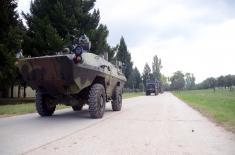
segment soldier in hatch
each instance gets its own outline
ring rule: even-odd
[[[83,35],[79,38],[79,46],[81,46],[82,47],[85,52],[86,50],[86,52],[90,50],[91,46],[91,44],[89,39],[85,34]]]
[[[80,62],[82,61],[82,57],[81,56],[83,52],[87,52],[89,51],[91,47],[91,43],[88,37],[84,34],[79,38],[80,39],[75,38],[73,48],[73,52],[74,52],[76,56],[74,60],[76,62]]]

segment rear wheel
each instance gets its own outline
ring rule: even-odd
[[[81,111],[83,107],[83,105],[81,104],[73,106],[72,105],[72,109],[75,111]]]
[[[36,93],[36,109],[39,115],[42,116],[50,116],[54,113],[56,106],[52,104],[50,96],[46,94],[44,94],[39,90],[37,90]]]
[[[106,97],[105,92],[104,86],[101,84],[93,84],[91,88],[90,87],[89,96],[88,102],[89,106],[89,111],[91,118],[102,118],[105,110]]]
[[[118,87],[116,87],[114,91],[113,97],[112,106],[113,111],[120,111],[122,107],[122,92],[120,88]]]

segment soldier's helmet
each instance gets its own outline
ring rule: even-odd
[[[84,49],[82,50],[89,51],[91,47],[91,44],[89,38],[84,34],[85,35],[81,35],[81,37],[79,39],[79,45]]]

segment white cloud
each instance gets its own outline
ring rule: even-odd
[[[235,19],[233,19],[220,24],[211,26],[207,26],[202,29],[198,30],[196,36],[195,34],[193,40],[188,40],[182,36],[180,36],[167,40],[159,40],[149,39],[153,41],[144,42],[141,46],[138,46],[129,50],[133,53],[132,55],[138,68],[142,71],[145,63],[148,62],[151,66],[152,59],[155,54],[162,58],[163,68],[163,73],[169,76],[175,71],[180,70],[184,72],[184,73],[189,72],[194,73],[197,78],[197,82],[199,82],[210,76],[216,77],[222,75],[231,74],[235,74],[234,68],[235,64],[234,57],[235,59],[235,28],[234,30],[235,23]]]
[[[234,58],[234,43],[235,39],[234,30],[234,12],[231,11],[233,7],[225,1],[215,1],[209,0],[205,2],[201,0],[197,1],[175,0],[177,1],[162,1],[164,0],[156,1],[152,0],[142,1],[123,0],[113,3],[113,2],[101,1],[96,2],[101,11],[101,18],[103,23],[107,24],[110,31],[109,41],[112,43],[118,42],[120,35],[124,35],[135,65],[139,68],[140,72],[142,72],[145,63],[147,62],[151,65],[153,56],[156,54],[162,59],[163,67],[163,73],[169,76],[174,72],[181,69],[184,72],[190,72],[195,74],[198,82],[199,82],[210,76],[218,76],[222,74],[235,74],[233,67],[235,64],[232,59]]]
[[[18,8],[17,9],[20,15],[22,11],[27,12],[29,12],[30,6],[30,2],[32,1],[28,0],[19,0],[18,4]]]

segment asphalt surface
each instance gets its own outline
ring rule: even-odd
[[[131,154],[135,155],[142,154],[158,154],[168,155],[177,154],[188,155],[192,154],[197,155],[222,155],[235,155],[235,135],[225,130],[221,127],[210,121],[199,113],[169,93],[165,93],[157,96],[144,96],[123,100],[123,108],[121,112],[112,112],[110,104],[108,102],[106,112],[103,119],[90,119],[86,106],[82,112],[74,112],[70,109],[57,111],[52,117],[42,118],[35,114],[31,114],[5,118],[0,118],[0,154],[76,154],[88,155],[125,154]]]

